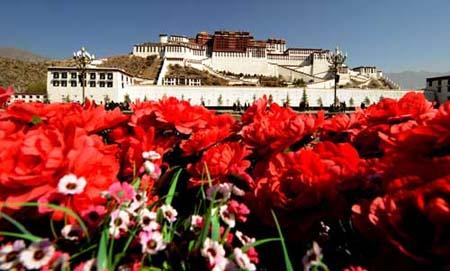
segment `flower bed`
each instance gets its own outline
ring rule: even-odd
[[[257,100],[238,120],[226,114],[222,115],[174,98],[132,104],[132,115],[126,115],[118,110],[109,111],[88,101],[84,106],[75,103],[49,104],[16,102],[0,110],[0,270],[18,269],[67,270],[298,270],[436,270],[450,268],[450,102],[435,109],[421,94],[409,93],[399,100],[385,99],[374,105],[351,114],[341,114],[326,118],[323,113],[302,115],[264,99]],[[4,104],[13,91],[0,89],[0,104]]]

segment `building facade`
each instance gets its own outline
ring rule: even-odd
[[[275,77],[281,77],[289,81],[300,80],[316,85],[322,83],[329,86],[329,81],[332,77],[327,57],[329,50],[318,48],[288,48],[285,40],[271,38],[264,40],[258,40],[253,37],[250,32],[240,31],[216,31],[212,34],[205,32],[199,32],[195,37],[161,34],[158,42],[147,42],[134,45],[132,55],[141,57],[156,56],[161,58],[167,68],[170,64],[179,64],[210,72],[221,73],[228,73],[248,75],[259,75]],[[361,75],[357,80],[362,81],[382,77],[382,73],[375,67],[359,67],[348,72],[348,77]],[[165,81],[167,69],[162,68],[156,81],[158,85],[162,85]],[[340,85],[346,84],[344,80]]]
[[[47,91],[49,100],[53,102],[72,101],[83,101],[83,89],[82,84],[85,84],[85,97],[98,102],[108,100],[118,100],[117,94],[120,89],[124,89],[134,84],[134,80],[133,76],[123,70],[114,68],[101,68],[92,66],[86,69],[86,76],[83,81],[77,67],[49,67],[47,73]]]
[[[434,99],[442,103],[447,102],[445,101],[450,101],[450,75],[445,76],[426,78],[426,90],[430,91],[434,94]]]

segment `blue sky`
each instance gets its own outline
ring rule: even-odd
[[[211,31],[223,29],[251,31],[257,40],[269,37],[285,38],[291,47],[307,47],[334,48],[337,44],[349,53],[349,66],[368,65],[376,65],[386,71],[422,70],[446,72],[450,70],[450,0],[270,0],[219,0],[168,0],[164,1],[154,0],[79,0],[75,1],[57,0],[2,0],[0,4],[1,21],[0,26],[0,47],[15,47],[25,49],[45,56],[59,58],[70,57],[73,51],[84,45],[97,56],[105,56],[129,53],[134,43],[157,40],[159,33],[194,35],[200,31]]]

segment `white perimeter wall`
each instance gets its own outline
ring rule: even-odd
[[[296,107],[300,103],[303,91],[303,88],[266,88],[244,87],[224,87],[202,86],[198,87],[176,86],[132,86],[125,89],[120,89],[118,95],[119,101],[123,101],[126,94],[133,100],[138,99],[143,100],[145,96],[148,100],[158,100],[165,96],[169,97],[173,96],[179,99],[189,100],[193,104],[200,104],[203,97],[206,106],[219,106],[218,102],[220,95],[222,98],[222,106],[232,106],[238,99],[241,104],[253,102],[254,98],[259,98],[265,95],[267,96],[272,95],[274,102],[281,104],[285,102],[288,95],[291,105]],[[338,89],[337,94],[339,101],[344,102],[349,106],[349,101],[352,97],[354,101],[354,105],[359,106],[367,97],[372,103],[378,102],[381,96],[387,98],[387,97],[396,99],[400,98],[409,91],[395,90],[380,90],[372,89],[368,90],[362,89]],[[333,103],[333,89],[306,89],[308,100],[310,106],[318,106],[318,100],[320,97],[325,107]],[[424,91],[416,91],[422,93]]]

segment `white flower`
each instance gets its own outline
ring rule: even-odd
[[[236,225],[235,214],[228,211],[228,205],[221,205],[219,209],[219,213],[223,221],[231,228],[232,228]]]
[[[216,263],[211,270],[212,271],[240,271],[240,270],[233,261],[228,260],[228,259],[224,257],[220,259],[216,262]]]
[[[10,243],[5,245],[0,248],[0,270],[9,270],[13,268],[19,261],[19,257],[18,257],[21,251],[25,248],[25,244],[23,240],[17,240],[12,243],[13,244]]]
[[[237,230],[235,234],[238,239],[240,240],[243,245],[251,244],[257,241],[256,240],[255,238],[252,238],[248,236]]]
[[[142,253],[144,253],[152,255],[156,254],[160,251],[165,249],[166,248],[166,244],[163,239],[163,237],[161,233],[157,231],[150,232],[144,231],[142,231],[140,235],[140,241],[142,248]]]
[[[235,256],[235,261],[240,268],[245,270],[252,271],[256,270],[256,266],[250,261],[250,259],[247,254],[243,252],[240,248],[236,248],[233,250],[234,258]]]
[[[232,184],[228,183],[221,183],[223,184],[219,184],[208,187],[206,191],[207,199],[211,200],[218,199],[228,200],[231,196],[232,188]]]
[[[303,255],[302,261],[304,268],[304,270],[309,270],[311,265],[315,264],[316,263],[322,259],[322,252],[320,247],[317,242],[314,241],[312,245],[312,248],[308,250],[304,256]]]
[[[155,231],[160,229],[160,227],[159,223],[156,222],[157,214],[156,212],[153,212],[149,210],[146,208],[145,208],[140,212],[139,217],[139,222],[141,226],[144,231]]]
[[[201,229],[203,226],[203,217],[198,215],[192,215],[191,220],[190,230],[193,231],[195,231]]]
[[[87,183],[84,177],[77,178],[77,176],[73,174],[69,174],[64,176],[59,180],[58,187],[58,192],[59,192],[66,195],[73,195],[82,193]]]
[[[149,175],[151,178],[155,179],[159,178],[161,173],[161,169],[156,165],[153,162],[149,161],[145,161],[143,165],[145,170]]]
[[[62,228],[61,233],[62,235],[65,239],[75,241],[80,239],[83,233],[81,227],[77,225],[73,224],[74,225],[68,224]]]
[[[206,191],[207,199],[212,200],[216,199],[227,200],[230,198],[232,194],[238,196],[244,196],[245,192],[233,184],[231,183],[222,183],[220,184],[214,185],[209,187]]]
[[[47,239],[42,241],[36,242],[32,244],[26,249],[21,252],[19,256],[21,264],[28,269],[39,269],[44,266],[47,265],[53,256],[55,251],[55,249],[52,245]]]
[[[116,210],[111,213],[111,218],[109,232],[112,237],[116,239],[119,238],[122,233],[127,232],[129,223],[130,223],[130,219],[129,215],[126,211],[120,210]]]
[[[177,216],[178,214],[176,210],[170,205],[162,205],[160,208],[164,217],[168,222],[172,223],[176,221],[177,220]]]
[[[138,192],[140,193],[136,193],[136,194],[132,200],[132,201],[127,209],[127,210],[131,215],[136,216],[141,208],[145,207],[146,204],[148,199],[146,192]]]
[[[161,159],[161,155],[158,152],[154,151],[150,151],[146,152],[143,152],[142,155],[143,159],[148,160],[153,160],[151,161]]]
[[[88,271],[95,270],[96,266],[97,263],[96,258],[92,258],[94,259],[91,259],[85,262],[83,265],[82,271]]]
[[[222,262],[225,256],[225,250],[223,246],[217,241],[213,241],[212,239],[208,238],[206,238],[203,244],[203,247],[201,251],[201,255],[206,258],[207,258],[209,265],[214,266]]]

